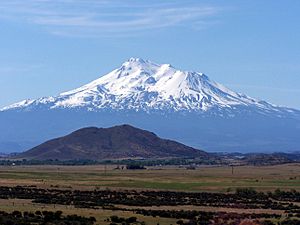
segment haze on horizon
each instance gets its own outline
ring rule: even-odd
[[[2,29],[0,40],[0,108],[23,99],[54,95],[80,86],[105,74],[118,67],[130,57],[139,57],[160,63],[169,63],[180,69],[201,72],[234,90],[276,104],[300,109],[299,97],[300,93],[300,47],[298,43],[300,39],[300,30],[299,17],[300,3],[295,1],[225,1],[200,1],[192,0],[182,1],[176,0],[163,2],[156,0],[149,2],[130,0],[97,1],[93,0],[55,0],[51,1],[31,0],[0,1],[0,25]]]

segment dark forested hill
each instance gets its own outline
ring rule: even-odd
[[[78,130],[66,136],[58,138],[48,141],[25,152],[18,156],[22,158],[43,160],[48,159],[68,160],[75,159],[86,159],[97,160],[110,159],[133,158],[155,158],[178,157],[208,157],[207,153],[203,151],[195,149],[174,141],[159,138],[158,136],[151,132],[133,127],[129,125],[122,125],[109,128],[103,128],[89,127]]]

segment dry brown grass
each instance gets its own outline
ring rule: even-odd
[[[260,209],[254,209],[234,208],[217,207],[205,206],[200,206],[188,205],[168,206],[157,206],[145,207],[135,206],[115,205],[119,208],[130,209],[135,209],[156,210],[173,210],[177,211],[182,210],[189,211],[194,210],[198,211],[215,212],[237,213],[239,213],[237,214],[244,213],[253,214],[251,213],[258,214],[262,213],[271,214],[276,214],[281,215],[285,214],[283,210]]]
[[[139,221],[145,221],[147,225],[153,224],[154,225],[158,224],[165,225],[176,224],[177,219],[167,218],[160,218],[149,216],[145,216],[131,212],[125,211],[115,211],[99,209],[75,208],[72,206],[57,205],[47,204],[39,204],[33,203],[29,200],[19,199],[14,199],[6,200],[0,199],[0,210],[8,212],[13,212],[14,210],[18,210],[22,212],[26,211],[29,212],[34,212],[38,210],[56,211],[59,210],[63,211],[63,215],[70,215],[75,214],[87,217],[91,216],[95,217],[97,221],[96,225],[107,225],[110,223],[103,221],[113,215],[118,215],[119,217],[123,217],[127,218],[133,216],[137,217]]]
[[[165,189],[183,191],[204,191],[225,192],[229,190],[233,191],[237,187],[252,187],[261,191],[273,191],[278,188],[285,190],[295,189],[300,191],[300,164],[285,164],[287,165],[266,166],[262,167],[246,166],[236,167],[232,176],[230,167],[202,167],[195,170],[188,170],[174,166],[164,167],[152,167],[145,170],[114,170],[115,166],[107,166],[106,173],[103,165],[89,166],[30,166],[0,167],[0,186],[33,185],[43,188],[55,187],[58,188],[87,190],[108,188],[113,189]],[[29,200],[22,200],[18,199],[8,200],[1,199],[0,202],[0,210],[8,211],[10,212],[15,210],[26,211],[47,210],[51,211],[60,210],[67,214],[76,214],[84,216],[94,216],[97,220],[97,224],[109,224],[103,220],[113,215],[124,217],[136,216],[139,220],[144,221],[148,224],[157,224],[158,222],[162,225],[172,224],[176,224],[176,219],[149,217],[134,214],[133,212],[104,210],[102,209],[79,209],[72,206],[34,204]],[[150,209],[187,210],[216,211],[240,213],[269,213],[284,214],[284,212],[277,210],[251,209],[242,209],[211,207],[189,206],[163,206],[161,207],[138,207],[141,208]],[[117,206],[128,208],[128,206]]]
[[[5,167],[0,167],[0,185],[36,185],[40,187],[44,187],[57,186],[63,188],[90,189],[99,188],[118,188],[127,189],[131,188],[138,189],[164,189],[188,191],[204,191],[225,192],[240,187],[252,187],[260,191],[273,191],[278,188],[285,190],[295,189],[300,191],[300,164],[284,164],[286,165],[266,166],[262,167],[250,166],[246,166],[236,167],[232,176],[230,167],[202,167],[195,170],[188,170],[174,166],[170,167],[153,167],[146,170],[114,170],[115,166],[107,166],[107,172],[105,172],[103,165],[89,166],[27,166]]]

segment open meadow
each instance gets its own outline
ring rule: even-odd
[[[62,211],[63,215],[70,215],[74,214],[88,218],[92,217],[96,219],[96,224],[118,224],[118,219],[109,219],[115,215],[124,218],[136,217],[137,221],[133,224],[160,224],[165,225],[178,223],[179,219],[185,223],[197,218],[198,222],[215,220],[214,224],[238,224],[245,219],[253,221],[267,221],[276,224],[280,221],[299,219],[300,204],[298,200],[285,195],[293,193],[297,197],[300,190],[300,164],[286,164],[271,166],[238,166],[233,168],[226,166],[206,166],[189,169],[179,166],[148,167],[142,170],[116,169],[123,165],[63,166],[46,165],[36,166],[0,166],[0,184],[1,190],[0,211],[12,213],[17,210],[21,212]],[[268,194],[271,192],[275,194],[277,189],[284,191],[276,195]],[[236,193],[240,189],[247,190]],[[258,194],[262,191],[266,194]]]
[[[196,168],[195,170],[189,170],[184,167],[173,166],[157,167],[149,167],[145,170],[126,170],[116,169],[116,165],[74,166],[4,166],[0,167],[0,186],[31,185],[44,188],[52,187],[81,189],[79,190],[101,188],[144,189],[158,189],[184,191],[197,191],[230,192],[236,188],[243,187],[247,188],[251,187],[259,191],[273,191],[277,189],[288,190],[294,189],[300,191],[300,164],[282,164],[284,165],[266,166],[244,166],[234,167],[233,172],[231,167],[225,166],[210,166]]]

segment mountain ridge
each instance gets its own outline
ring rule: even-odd
[[[279,107],[264,101],[257,100],[246,95],[235,92],[218,83],[210,80],[208,76],[202,73],[178,70],[173,67],[169,64],[159,64],[139,58],[130,58],[118,68],[107,74],[87,84],[75,89],[60,94],[56,96],[45,97],[33,100],[25,100],[8,106],[1,109],[1,111],[12,110],[30,110],[47,109],[84,109],[90,111],[113,110],[123,110],[144,111],[148,113],[157,111],[210,113],[214,114],[234,116],[238,111],[241,108],[263,114],[270,114],[283,116],[287,113],[300,113],[300,111],[285,107]]]
[[[196,148],[203,149],[211,152],[215,151],[258,152],[299,151],[300,141],[300,111],[293,109],[278,106],[237,93],[209,79],[209,77],[202,73],[182,71],[176,69],[169,64],[157,64],[137,58],[131,58],[112,72],[76,89],[62,93],[58,96],[41,98],[34,100],[25,100],[0,110],[0,152],[7,152],[23,151],[52,138],[63,135],[79,128],[92,126],[103,127],[108,127],[126,123],[134,126],[153,131],[163,138],[172,139]]]

